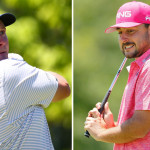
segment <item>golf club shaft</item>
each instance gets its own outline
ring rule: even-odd
[[[114,79],[111,84],[111,85],[104,98],[101,104],[101,108],[98,110],[101,115],[102,111],[103,113],[104,107],[111,93],[112,89],[114,86],[119,76],[119,75],[123,68],[127,60],[126,56],[120,66],[119,70],[118,70],[116,75],[115,75]],[[83,134],[87,137],[91,136],[90,135],[88,131],[87,131]]]

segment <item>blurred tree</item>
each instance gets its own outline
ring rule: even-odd
[[[15,53],[22,55],[25,60],[31,65],[44,70],[48,70],[56,72],[60,74],[66,78],[70,85],[71,85],[72,76],[71,49],[71,0],[64,0],[60,2],[59,0],[0,0],[0,13],[9,12],[14,14],[17,19],[16,23],[7,28],[7,33],[10,45],[10,52]],[[56,150],[67,150],[71,149],[71,117],[72,105],[71,96],[62,102],[53,103],[45,110],[51,132],[54,145]]]

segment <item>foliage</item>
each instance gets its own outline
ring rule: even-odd
[[[19,54],[31,65],[44,70],[56,72],[60,74],[65,77],[71,86],[72,67],[71,50],[71,0],[64,0],[60,2],[59,0],[1,0],[0,3],[1,9],[0,13],[8,12],[12,13],[16,16],[17,20],[13,25],[7,27],[7,33],[10,45],[10,52]],[[53,103],[45,110],[49,125],[52,130],[56,132],[56,128],[57,129],[61,128],[61,132],[56,134],[52,132],[52,138],[54,138],[54,145],[56,149],[70,149],[71,145],[71,117],[72,105],[71,96],[62,102]],[[65,142],[68,144],[62,145],[63,139],[58,140],[60,135],[64,133],[65,130],[69,135],[64,136]],[[56,145],[61,145],[63,147],[58,146]]]
[[[93,137],[88,138],[84,137],[84,123],[87,116],[89,110],[93,108],[97,102],[102,101],[124,57],[121,53],[119,49],[117,33],[105,34],[104,32],[106,28],[114,24],[115,24],[115,19],[116,13],[120,6],[130,0],[112,0],[114,1],[106,0],[93,1],[91,0],[74,0],[74,150],[82,150],[86,149],[91,150],[105,150],[103,149],[112,150],[113,148],[113,144],[105,143],[96,141],[91,138]],[[128,75],[125,67],[129,65],[132,60],[128,60],[115,85],[109,99],[109,105],[114,115],[115,120],[117,120],[120,104],[124,88],[127,81]],[[141,0],[144,2],[150,4],[149,0]]]

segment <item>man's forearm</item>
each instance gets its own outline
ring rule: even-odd
[[[55,95],[52,101],[52,102],[56,102],[65,98],[69,96],[71,91],[70,92],[70,87],[68,83],[64,77],[54,72],[49,72],[54,76],[55,76],[58,81],[58,87]]]
[[[121,126],[119,125],[114,127],[108,128],[105,122],[102,117],[95,118],[89,117],[87,117],[85,124],[85,130],[88,130],[90,134],[96,141],[100,141],[110,143],[127,143],[137,139],[138,138],[140,138],[139,128],[135,128],[134,124],[138,125],[137,124],[135,121],[135,123],[130,119],[124,122]],[[131,127],[133,127],[134,125],[134,128]]]
[[[85,130],[88,130],[90,134],[95,140],[100,141],[111,143],[118,143],[118,144],[131,142],[137,139],[145,137],[150,130],[150,111],[148,110],[136,110],[131,118],[122,123],[122,124],[115,127],[107,128],[107,125],[103,118],[104,117],[99,117],[95,118],[89,117],[86,118],[85,126]]]
[[[98,134],[98,140],[100,141],[112,143],[126,143],[131,142],[139,138],[143,138],[149,131],[149,124],[148,120],[146,123],[144,120],[140,119],[135,116],[133,116],[133,117],[125,121],[122,125],[118,125],[118,126],[107,129],[102,130],[102,132]]]
[[[120,144],[123,143],[127,143],[137,139],[137,137],[133,137],[128,131],[123,131],[121,127],[122,126],[119,126],[111,128],[107,129],[105,129],[97,136],[99,137],[98,140],[101,141],[109,143],[116,143]]]

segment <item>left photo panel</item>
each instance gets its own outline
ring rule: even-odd
[[[2,150],[6,149],[13,150],[29,149],[44,150],[71,150],[72,144],[72,0],[64,0],[61,4],[59,0],[21,0],[1,0],[0,4],[0,79],[0,149]]]

